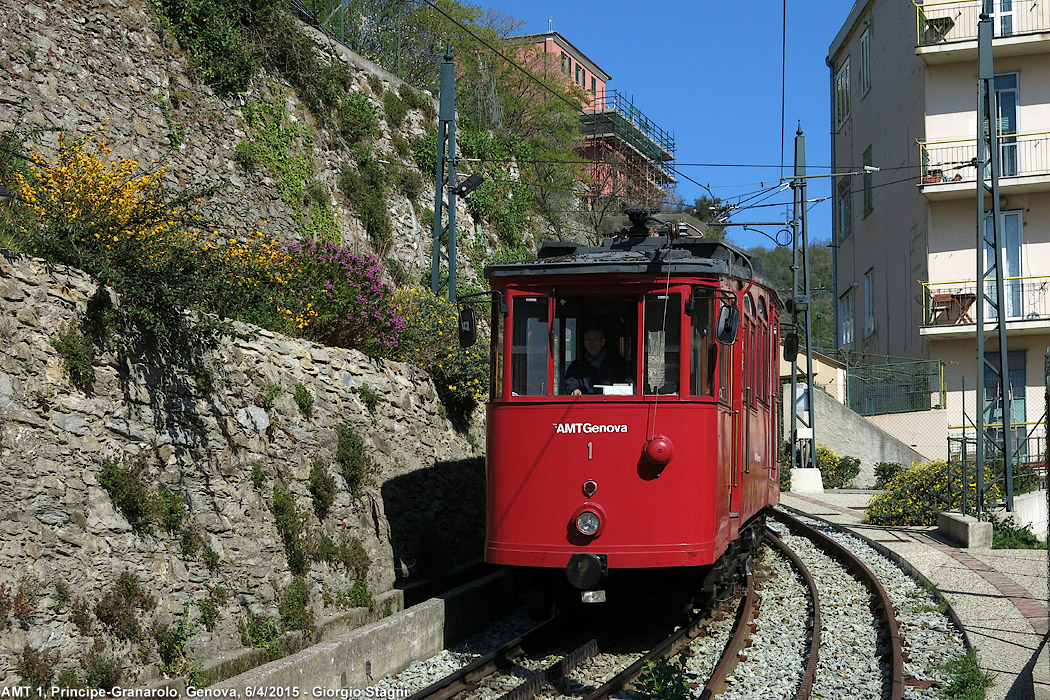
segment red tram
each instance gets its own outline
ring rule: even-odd
[[[556,598],[599,602],[657,590],[664,600],[675,594],[686,604],[717,594],[725,573],[737,569],[761,539],[765,509],[779,501],[777,394],[777,354],[781,303],[769,283],[756,277],[746,253],[722,241],[650,232],[644,215],[629,229],[596,248],[561,242],[544,245],[535,261],[491,265],[485,271],[493,294],[491,399],[487,406],[487,508],[486,561],[507,566],[529,602],[530,614],[542,615]],[[598,371],[597,355],[623,357],[619,378]],[[573,362],[593,363],[582,383]]]

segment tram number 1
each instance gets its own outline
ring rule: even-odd
[[[588,456],[588,460],[592,460],[593,458],[593,445],[592,441],[587,443]]]

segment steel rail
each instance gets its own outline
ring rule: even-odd
[[[490,653],[476,659],[467,665],[409,696],[408,700],[446,700],[467,689],[481,679],[493,673],[500,668],[511,665],[514,658],[522,653],[525,648],[536,643],[560,630],[562,623],[558,618],[552,618],[536,626]]]
[[[782,540],[776,531],[769,529],[767,533],[767,541],[785,557],[803,580],[808,590],[812,604],[810,645],[807,656],[806,667],[802,675],[799,686],[795,696],[795,700],[808,700],[812,691],[812,686],[816,675],[821,639],[821,620],[820,601],[815,582],[809,569],[795,553]]]
[[[738,652],[742,651],[745,641],[749,636],[755,601],[753,576],[748,572],[747,579],[747,587],[743,603],[739,608],[733,634],[722,655],[700,695],[700,700],[708,700],[716,694],[724,691],[726,677],[734,670],[738,662]]]
[[[629,685],[643,673],[648,662],[671,657],[689,645],[699,632],[701,627],[711,619],[699,614],[687,624],[664,639],[647,653],[586,696],[582,700],[603,700],[613,694],[626,690]],[[743,642],[751,617],[751,611],[754,604],[754,589],[752,577],[748,575],[748,583],[744,603],[738,607],[735,635],[723,653],[723,659],[736,656],[736,651]]]
[[[872,609],[883,619],[889,644],[889,651],[883,654],[890,667],[889,688],[889,700],[901,700],[903,696],[904,682],[904,663],[899,628],[890,599],[878,579],[862,561],[842,545],[818,530],[781,511],[773,510],[772,516],[791,530],[793,534],[812,540],[827,554],[838,561],[869,589],[872,600]]]

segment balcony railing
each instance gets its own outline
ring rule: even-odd
[[[931,184],[956,181],[975,181],[977,176],[977,139],[955,139],[953,140],[919,141],[922,184]],[[1050,132],[1031,132],[1025,133],[1000,135],[999,140],[1001,177],[1014,177],[1050,174]]]
[[[979,0],[946,0],[937,2],[916,3],[917,46],[927,46],[955,42],[977,40],[977,26],[983,3]],[[993,16],[995,38],[1039,32],[1050,31],[1050,0],[1029,0],[1022,2],[1003,0],[995,0]]]
[[[978,297],[976,280],[922,283],[924,294],[924,326],[956,326],[976,323]],[[1050,321],[1050,276],[1029,276],[1025,277],[1009,277],[1004,280],[1005,307],[1007,320]],[[985,281],[985,295],[995,298],[994,282]],[[996,316],[994,308],[988,307],[986,311],[986,320],[994,320]]]

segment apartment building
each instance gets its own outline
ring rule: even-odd
[[[578,87],[585,94],[580,120],[582,137],[578,150],[581,156],[593,163],[580,190],[581,200],[586,210],[613,199],[632,204],[650,204],[658,206],[675,180],[673,173],[674,137],[649,118],[623,93],[606,88],[611,76],[557,31],[508,38],[506,42],[520,46],[530,46],[531,59],[541,55],[562,74],[563,82]]]
[[[916,3],[899,0],[858,0],[829,50],[832,143],[835,172],[860,172],[836,178],[834,233],[837,344],[862,355],[926,358],[943,360],[949,427],[976,420],[976,307],[978,302],[977,239],[977,25],[984,3],[977,0],[944,0]],[[1050,334],[1050,0],[990,2],[994,33],[994,65],[1001,162],[1000,200],[1008,339],[1012,418],[1017,436],[1032,430],[1043,414],[1044,361]],[[878,173],[864,173],[864,164],[880,167]],[[994,423],[997,414],[988,408],[985,419]],[[981,214],[982,226],[991,224],[988,214]]]

